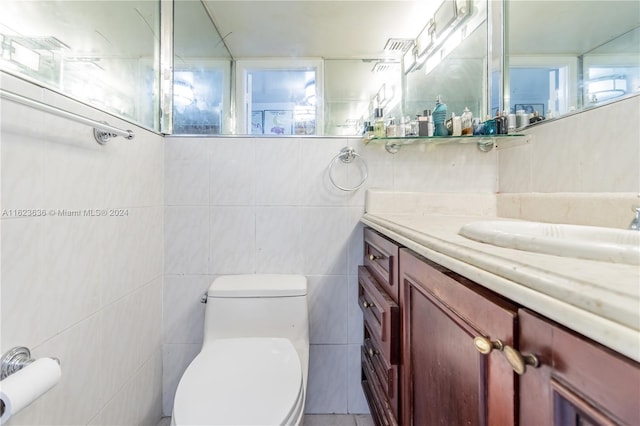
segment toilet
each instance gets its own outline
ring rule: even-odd
[[[222,276],[215,279],[208,289],[206,301],[203,345],[199,353],[187,368],[179,382],[175,396],[171,424],[176,426],[207,425],[301,425],[303,416],[308,372],[309,339],[306,277],[296,275],[256,275]]]

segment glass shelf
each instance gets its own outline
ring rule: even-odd
[[[461,144],[472,143],[476,143],[479,149],[484,152],[490,152],[494,147],[497,140],[512,138],[524,137],[526,135],[520,134],[508,134],[504,135],[478,135],[456,136],[416,136],[394,137],[382,137],[364,138],[364,145],[371,143],[376,144],[384,143],[387,151],[391,153],[397,153],[401,146],[415,144],[429,144],[433,145],[442,144],[452,144],[456,143]]]

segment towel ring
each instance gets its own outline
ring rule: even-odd
[[[339,189],[343,191],[354,191],[358,189],[363,185],[366,180],[368,176],[368,169],[366,163],[362,157],[357,153],[356,153],[354,148],[350,147],[345,147],[340,150],[340,153],[333,158],[328,168],[328,173],[332,184]],[[342,162],[347,164],[353,162],[356,158],[360,158],[364,168],[364,174],[362,179],[360,183],[356,186],[350,188],[342,186],[336,183],[332,175],[333,167],[339,159]]]

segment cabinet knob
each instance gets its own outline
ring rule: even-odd
[[[520,375],[524,374],[526,370],[526,366],[528,365],[534,368],[539,367],[540,363],[538,357],[532,354],[522,355],[519,351],[507,345],[503,348],[503,352],[507,360],[515,372]]]
[[[372,348],[369,348],[368,352],[370,357],[372,357],[378,354],[379,353]]]
[[[477,350],[481,353],[485,355],[489,354],[495,349],[502,351],[505,346],[501,340],[497,340],[493,341],[487,338],[482,336],[474,337],[474,345]]]
[[[374,304],[365,300],[364,300],[362,304],[365,309],[371,307],[375,306],[374,305]]]
[[[374,261],[380,258],[380,257],[377,256],[373,254],[369,254],[369,259],[370,261]]]

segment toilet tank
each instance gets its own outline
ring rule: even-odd
[[[236,275],[222,276],[214,280],[208,291],[205,318],[203,347],[215,339],[237,337],[282,337],[290,339],[294,344],[308,345],[309,337],[308,327],[307,282],[305,276],[295,275],[254,274],[256,275]]]

